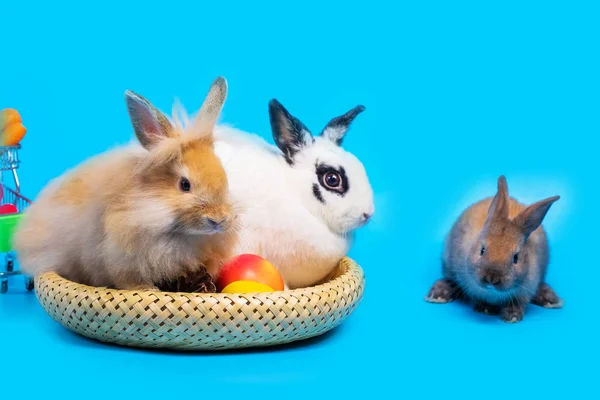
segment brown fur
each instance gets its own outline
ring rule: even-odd
[[[83,205],[90,194],[90,189],[88,185],[86,185],[86,176],[80,177],[73,177],[54,194],[54,199],[58,202],[78,207]]]
[[[15,236],[15,245],[23,271],[31,275],[51,270],[65,277],[85,284],[123,289],[155,289],[159,282],[176,278],[205,264],[211,274],[216,275],[221,264],[232,256],[233,247],[237,240],[234,207],[229,203],[227,177],[213,150],[212,128],[225,101],[226,85],[224,80],[218,79],[214,83],[197,118],[189,124],[174,123],[139,95],[129,92],[126,97],[134,130],[143,148],[128,147],[114,150],[93,158],[50,183],[28,209]],[[189,180],[191,189],[187,193],[179,187],[182,176]],[[213,223],[221,222],[221,231],[217,231]]]
[[[426,299],[432,302],[447,302],[462,296],[473,301],[476,310],[487,310],[498,307],[504,320],[514,322],[521,320],[525,308],[536,296],[540,287],[544,282],[549,261],[549,249],[546,233],[541,223],[551,205],[558,200],[559,196],[552,197],[527,206],[509,196],[505,178],[501,176],[498,180],[498,191],[494,197],[484,199],[468,207],[459,217],[451,229],[445,243],[443,255],[443,279],[437,281],[431,289]]]

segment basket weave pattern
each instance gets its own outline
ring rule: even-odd
[[[245,294],[204,293],[200,294],[130,291],[91,287],[66,280],[54,273],[46,273],[36,278],[35,287],[39,302],[52,319],[75,332],[92,339],[131,347],[154,348],[166,348],[180,350],[221,350],[238,348],[279,345],[320,335],[339,325],[358,305],[362,298],[365,282],[362,269],[349,258],[344,258],[340,263],[337,276],[323,284],[308,288],[280,292]]]

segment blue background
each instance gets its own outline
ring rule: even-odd
[[[123,97],[125,89],[134,89],[168,112],[176,96],[191,111],[199,106],[210,82],[220,74],[228,79],[230,92],[221,120],[271,139],[266,103],[274,96],[316,132],[329,120],[360,103],[366,106],[349,133],[344,145],[364,161],[376,195],[376,218],[361,231],[350,255],[363,266],[368,280],[364,299],[357,311],[337,330],[319,340],[267,351],[204,355],[185,355],[127,350],[92,342],[69,333],[44,314],[32,294],[23,292],[21,279],[12,281],[9,294],[0,297],[0,339],[4,389],[19,399],[59,394],[64,398],[106,398],[112,396],[199,398],[257,395],[266,398],[356,398],[390,389],[398,398],[577,398],[597,391],[598,311],[598,146],[600,98],[599,8],[592,2],[341,1],[263,2],[203,1],[35,2],[3,1],[0,10],[0,108],[18,108],[29,131],[24,139],[20,174],[25,194],[33,198],[48,180],[81,161],[132,137]],[[432,305],[422,300],[433,281],[440,276],[440,254],[445,233],[464,206],[494,192],[498,174],[506,174],[511,194],[528,203],[557,193],[562,196],[544,220],[553,248],[548,280],[566,301],[562,311],[530,307],[522,323],[505,325],[499,318],[478,315],[462,304]]]

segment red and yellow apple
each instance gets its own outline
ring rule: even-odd
[[[221,293],[249,293],[270,292],[274,292],[275,290],[269,286],[259,282],[242,280],[238,280],[231,283],[224,287],[221,291]]]
[[[280,291],[284,290],[284,281],[278,270],[267,260],[257,255],[251,254],[242,254],[233,258],[223,265],[219,272],[215,283],[218,291],[222,292],[226,289],[228,293],[252,292],[275,291]]]

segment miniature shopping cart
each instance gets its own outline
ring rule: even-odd
[[[0,237],[0,294],[5,294],[8,290],[8,277],[16,275],[22,275],[22,272],[15,270],[15,264],[16,258],[12,249],[12,238],[17,225],[25,208],[32,202],[20,194],[20,184],[17,172],[19,165],[18,151],[20,150],[20,145],[15,146],[0,146]],[[4,174],[12,175],[15,186],[15,190],[10,188],[4,184]],[[24,276],[26,289],[30,292],[34,287],[34,283],[32,277]]]

